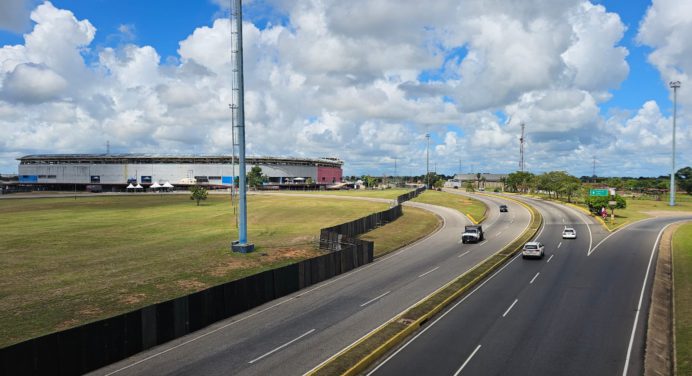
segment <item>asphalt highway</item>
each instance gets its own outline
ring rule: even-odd
[[[547,247],[544,259],[523,259],[517,256],[445,311],[411,338],[369,370],[368,375],[638,375],[643,373],[644,333],[657,239],[665,226],[682,218],[656,218],[635,223],[608,235],[602,228],[575,209],[541,201],[529,200],[544,216],[544,225],[536,238]],[[566,226],[575,227],[578,239],[561,239],[561,231]]]
[[[427,238],[377,260],[373,263],[213,325],[204,329],[98,370],[92,373],[99,375],[300,375],[310,370],[344,348],[494,253],[518,236],[528,226],[530,215],[522,205],[492,197],[478,197],[489,204],[489,214],[484,226],[487,241],[476,244],[461,244],[460,237],[468,220],[456,210],[412,202],[405,205],[426,208],[444,219],[443,227]],[[509,205],[509,213],[499,213],[498,207],[501,202]]]

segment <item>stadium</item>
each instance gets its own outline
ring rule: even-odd
[[[116,154],[49,154],[45,155],[29,155],[19,158],[18,175],[18,184],[35,189],[58,190],[122,191],[129,187],[146,188],[166,184],[177,186],[203,185],[212,188],[226,188],[233,184],[233,177],[238,175],[238,157],[227,155],[210,156],[192,155]],[[320,158],[316,159],[285,157],[246,157],[247,173],[254,166],[259,166],[266,177],[265,187],[272,189],[288,189],[298,187],[313,186],[324,187],[341,182],[343,161],[336,158]]]

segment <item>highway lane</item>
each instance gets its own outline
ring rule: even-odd
[[[188,375],[199,374],[214,375],[303,374],[452,279],[488,257],[517,236],[528,224],[529,214],[522,206],[510,202],[510,213],[499,213],[497,206],[501,200],[496,198],[481,198],[491,204],[487,225],[487,242],[479,244],[460,244],[460,236],[467,219],[456,210],[411,202],[405,205],[429,209],[445,219],[444,227],[429,237],[366,266],[216,324],[204,329],[101,369],[93,373],[101,375]]]
[[[649,264],[657,237],[663,227],[678,218],[653,219],[628,226],[607,237],[592,224],[593,242],[589,241],[583,214],[568,208],[535,200],[531,202],[544,214],[545,225],[538,239],[546,245],[546,257],[541,260],[524,260],[516,256],[475,291],[464,297],[369,373],[377,375],[409,374],[464,375],[622,375],[627,364],[627,375],[642,374],[644,313],[648,311],[648,290],[651,281]],[[562,217],[568,224],[576,228],[579,236],[576,240],[561,240]],[[638,321],[633,335],[635,317]]]

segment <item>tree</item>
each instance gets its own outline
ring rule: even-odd
[[[434,182],[433,187],[437,189],[440,188],[442,188],[444,185],[444,181],[443,179],[439,179]]]
[[[364,176],[362,180],[368,188],[374,188],[377,183],[377,178],[369,176]]]
[[[465,186],[466,192],[473,192],[475,191],[473,183],[471,181],[467,181]]]
[[[263,182],[266,181],[266,175],[264,175],[263,176],[261,167],[257,166],[253,166],[247,176],[248,187],[249,186],[255,188],[257,188],[262,185]]]
[[[608,208],[609,201],[616,201],[616,206],[612,209],[624,209],[627,205],[626,201],[623,197],[619,195],[615,195],[615,199],[612,199],[612,196],[591,196],[586,199],[586,202],[588,206],[590,211],[595,214],[598,214],[602,207]]]
[[[688,166],[681,169],[677,171],[675,175],[677,180],[677,184],[689,194],[692,194],[692,168]]]
[[[198,206],[200,205],[200,201],[205,200],[206,200],[208,195],[208,191],[203,187],[195,185],[195,186],[190,187],[191,196],[190,197],[191,200],[195,200]]]

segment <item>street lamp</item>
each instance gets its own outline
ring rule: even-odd
[[[677,94],[677,90],[681,85],[680,81],[671,81],[669,84],[671,88],[673,88],[674,93],[673,124],[672,150],[672,166],[670,180],[670,199],[669,206],[675,206],[675,145],[676,123],[676,110]]]
[[[429,150],[430,138],[430,134],[428,133],[427,132],[425,136],[427,140],[426,155],[426,189],[429,189]]]

